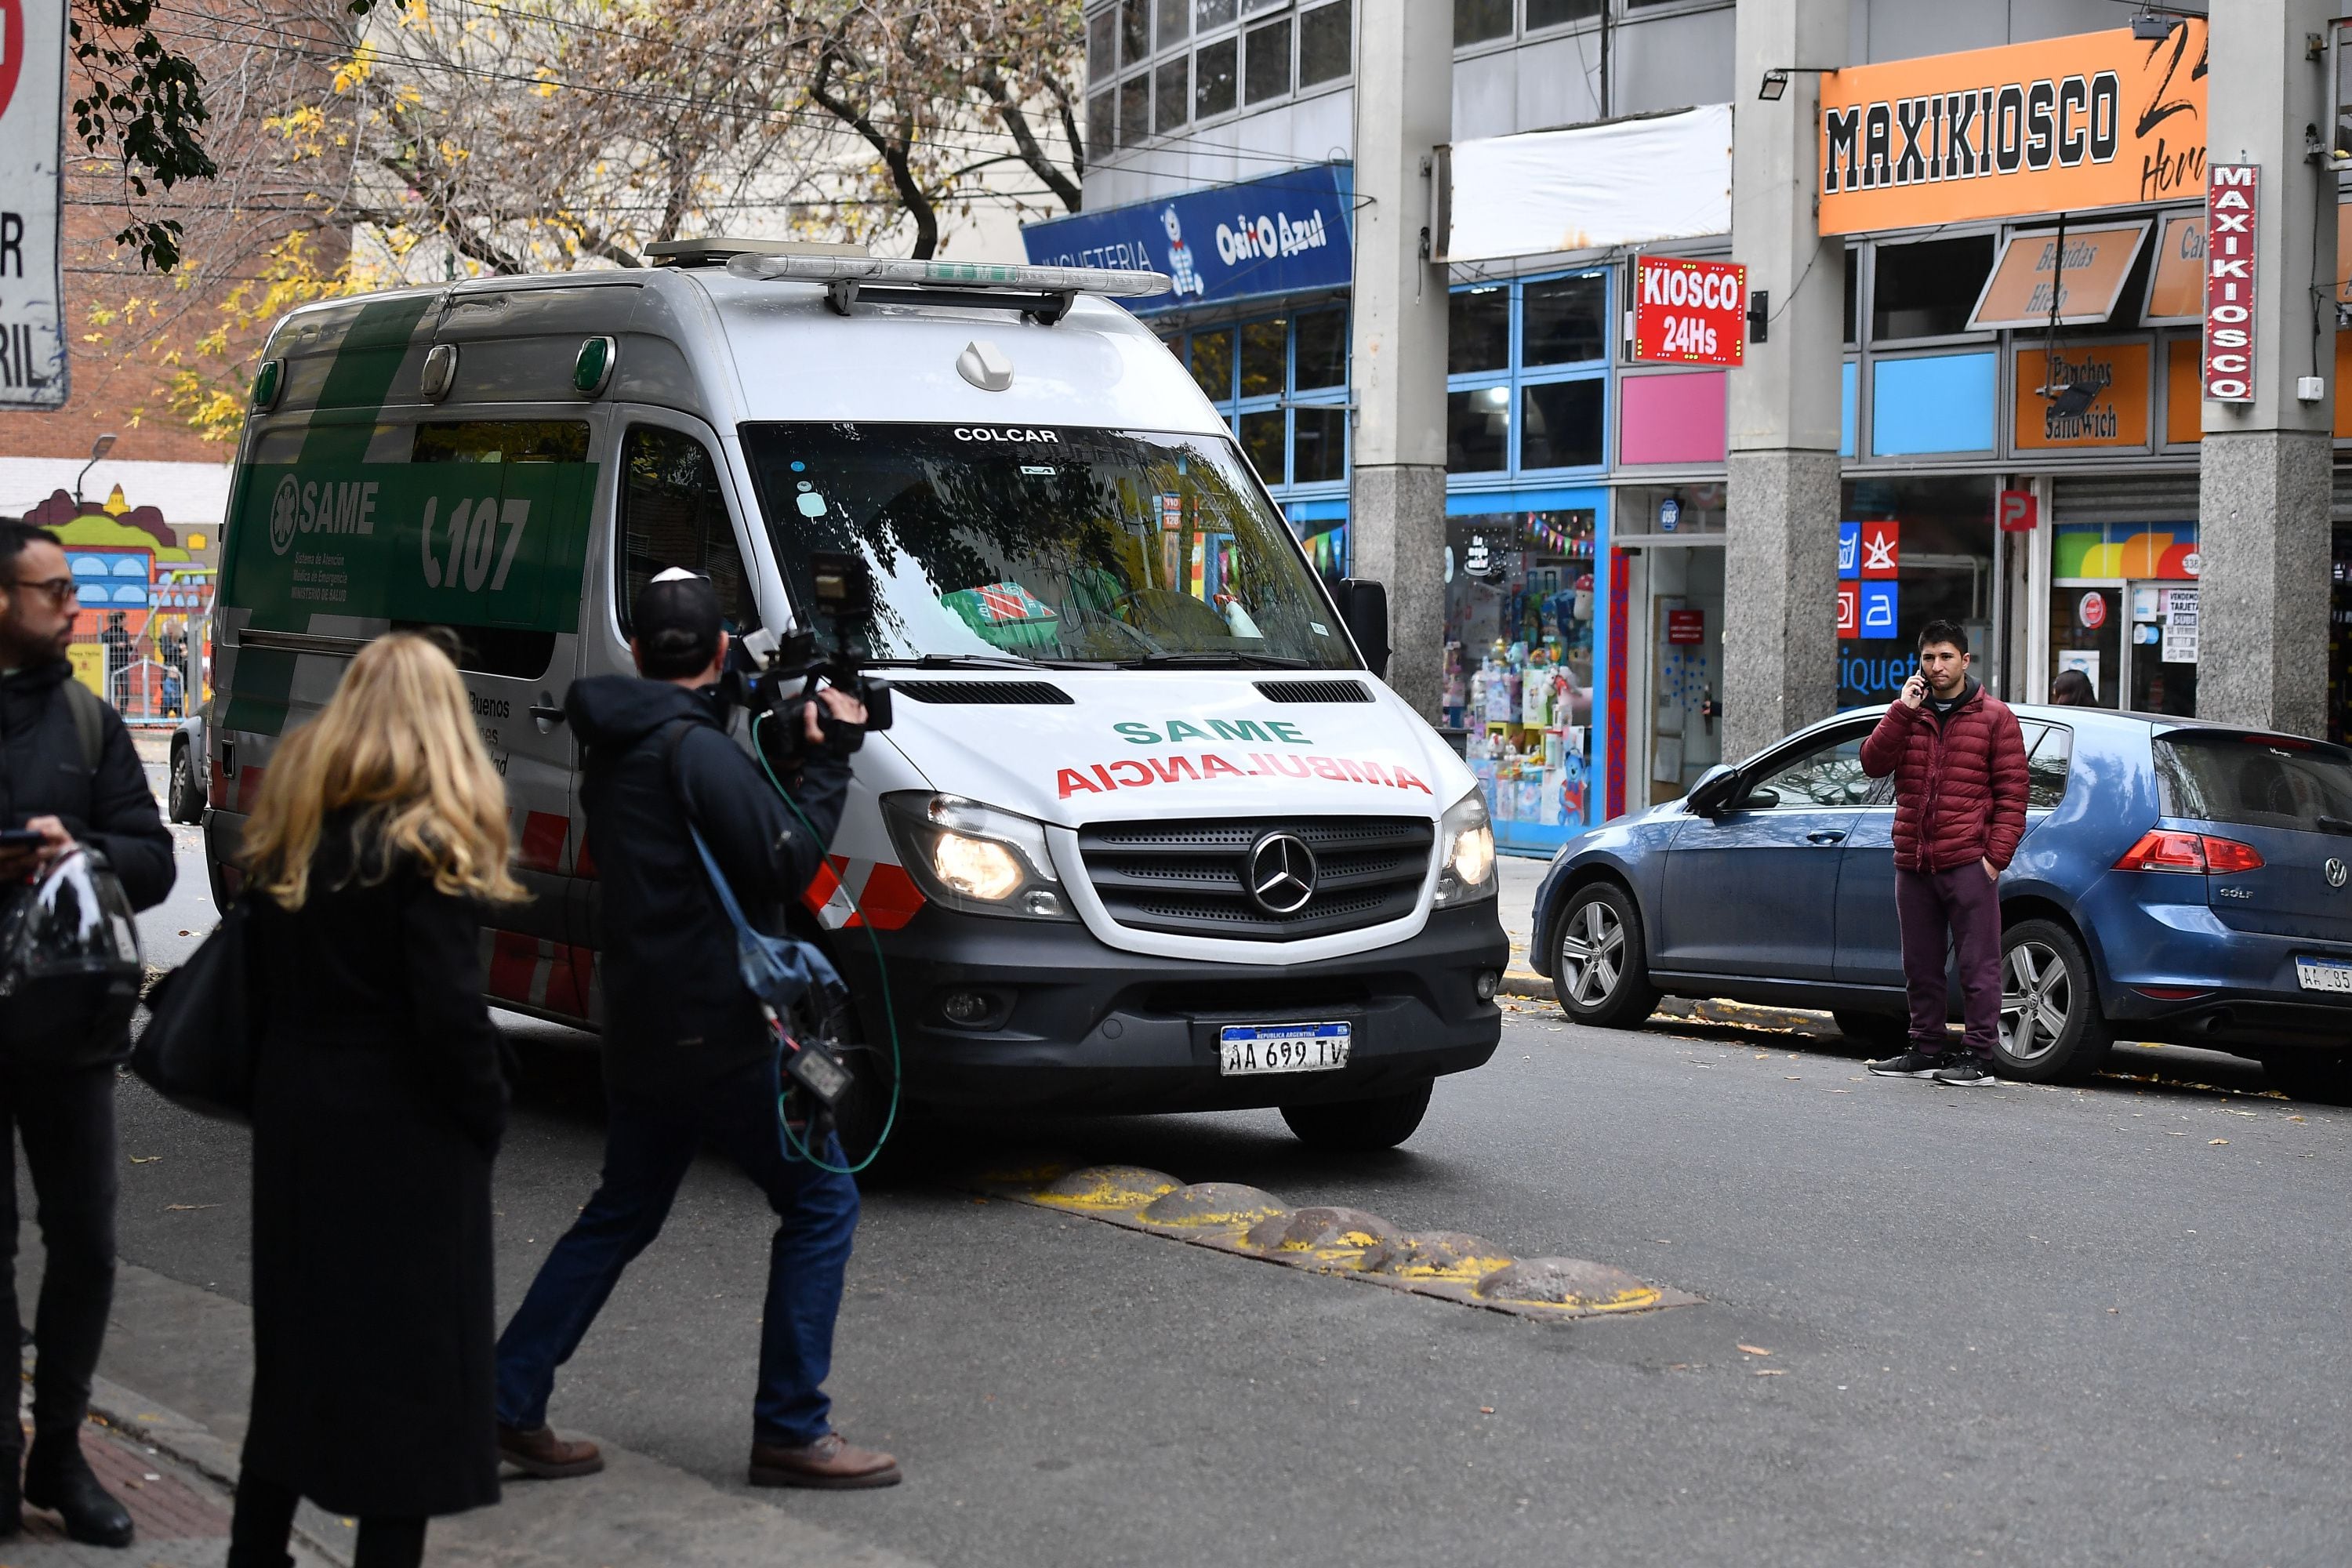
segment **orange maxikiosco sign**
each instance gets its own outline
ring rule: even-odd
[[[1819,226],[1823,235],[1895,230],[1966,221],[2196,199],[2204,193],[2207,24],[2184,18],[2161,40],[2138,40],[2126,28],[1850,68],[1822,75]]]

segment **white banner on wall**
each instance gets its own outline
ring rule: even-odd
[[[61,182],[66,5],[62,0],[0,0],[0,409],[54,409],[64,405],[68,392],[68,365],[62,318]]]
[[[1727,234],[1731,228],[1732,110],[1727,103],[1554,131],[1535,132],[1454,143],[1439,151],[1439,260],[1480,261]]]

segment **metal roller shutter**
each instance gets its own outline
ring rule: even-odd
[[[2056,478],[2053,489],[2053,515],[2057,522],[2123,523],[2195,521],[2199,516],[2199,475],[2193,471],[2138,475],[2104,474]],[[2343,476],[2339,472],[2337,506],[2340,510],[2347,497]]]

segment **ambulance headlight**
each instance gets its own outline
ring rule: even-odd
[[[1440,826],[1438,841],[1443,856],[1433,905],[1440,908],[1463,904],[1495,895],[1496,889],[1494,837],[1484,795],[1475,787],[1447,811]]]
[[[883,814],[903,864],[929,899],[963,912],[1041,920],[1075,920],[1060,884],[1042,826],[1034,820],[955,795],[905,791],[882,797]]]

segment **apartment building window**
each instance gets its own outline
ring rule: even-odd
[[[1601,15],[1604,0],[1526,0],[1525,28],[1530,32],[1551,26],[1597,19]]]
[[[1154,72],[1155,112],[1154,128],[1158,133],[1166,134],[1181,129],[1186,121],[1190,95],[1188,82],[1189,57],[1180,54],[1162,63]]]
[[[1292,46],[1292,22],[1286,18],[1250,29],[1244,36],[1244,102],[1254,104],[1286,95],[1291,89]]]
[[[1342,0],[1301,13],[1298,18],[1298,84],[1301,89],[1346,77],[1351,68],[1350,32],[1353,0]]]
[[[1171,335],[1167,342],[1230,424],[1240,445],[1269,489],[1281,495],[1303,487],[1344,485],[1348,476],[1348,312],[1335,306]]]
[[[1157,0],[1157,36],[1160,47],[1163,49],[1184,39],[1189,32],[1191,0]]]
[[[1121,67],[1129,67],[1143,63],[1150,55],[1150,0],[1118,0],[1119,28],[1121,38]]]
[[[1098,161],[1111,153],[1115,143],[1116,100],[1114,92],[1107,90],[1090,96],[1087,105],[1087,141],[1089,158]]]
[[[1456,47],[1490,41],[1509,37],[1514,29],[1514,0],[1454,0],[1454,41]]]
[[[1117,14],[1107,7],[1089,17],[1087,24],[1087,79],[1090,83],[1106,79],[1115,73],[1116,66],[1116,41]]]
[[[1608,274],[1595,270],[1534,279],[1468,284],[1453,289],[1449,304],[1449,370],[1446,426],[1449,471],[1460,475],[1526,473],[1599,467],[1605,459],[1610,294]]]
[[[1118,88],[1119,143],[1122,148],[1140,145],[1150,135],[1150,80],[1148,72],[1125,79]]]
[[[1233,22],[1236,16],[1236,0],[1196,0],[1195,15],[1198,30],[1204,31]]]
[[[1237,39],[1230,37],[1202,47],[1193,57],[1194,118],[1203,119],[1227,112],[1235,108],[1237,78]]]

